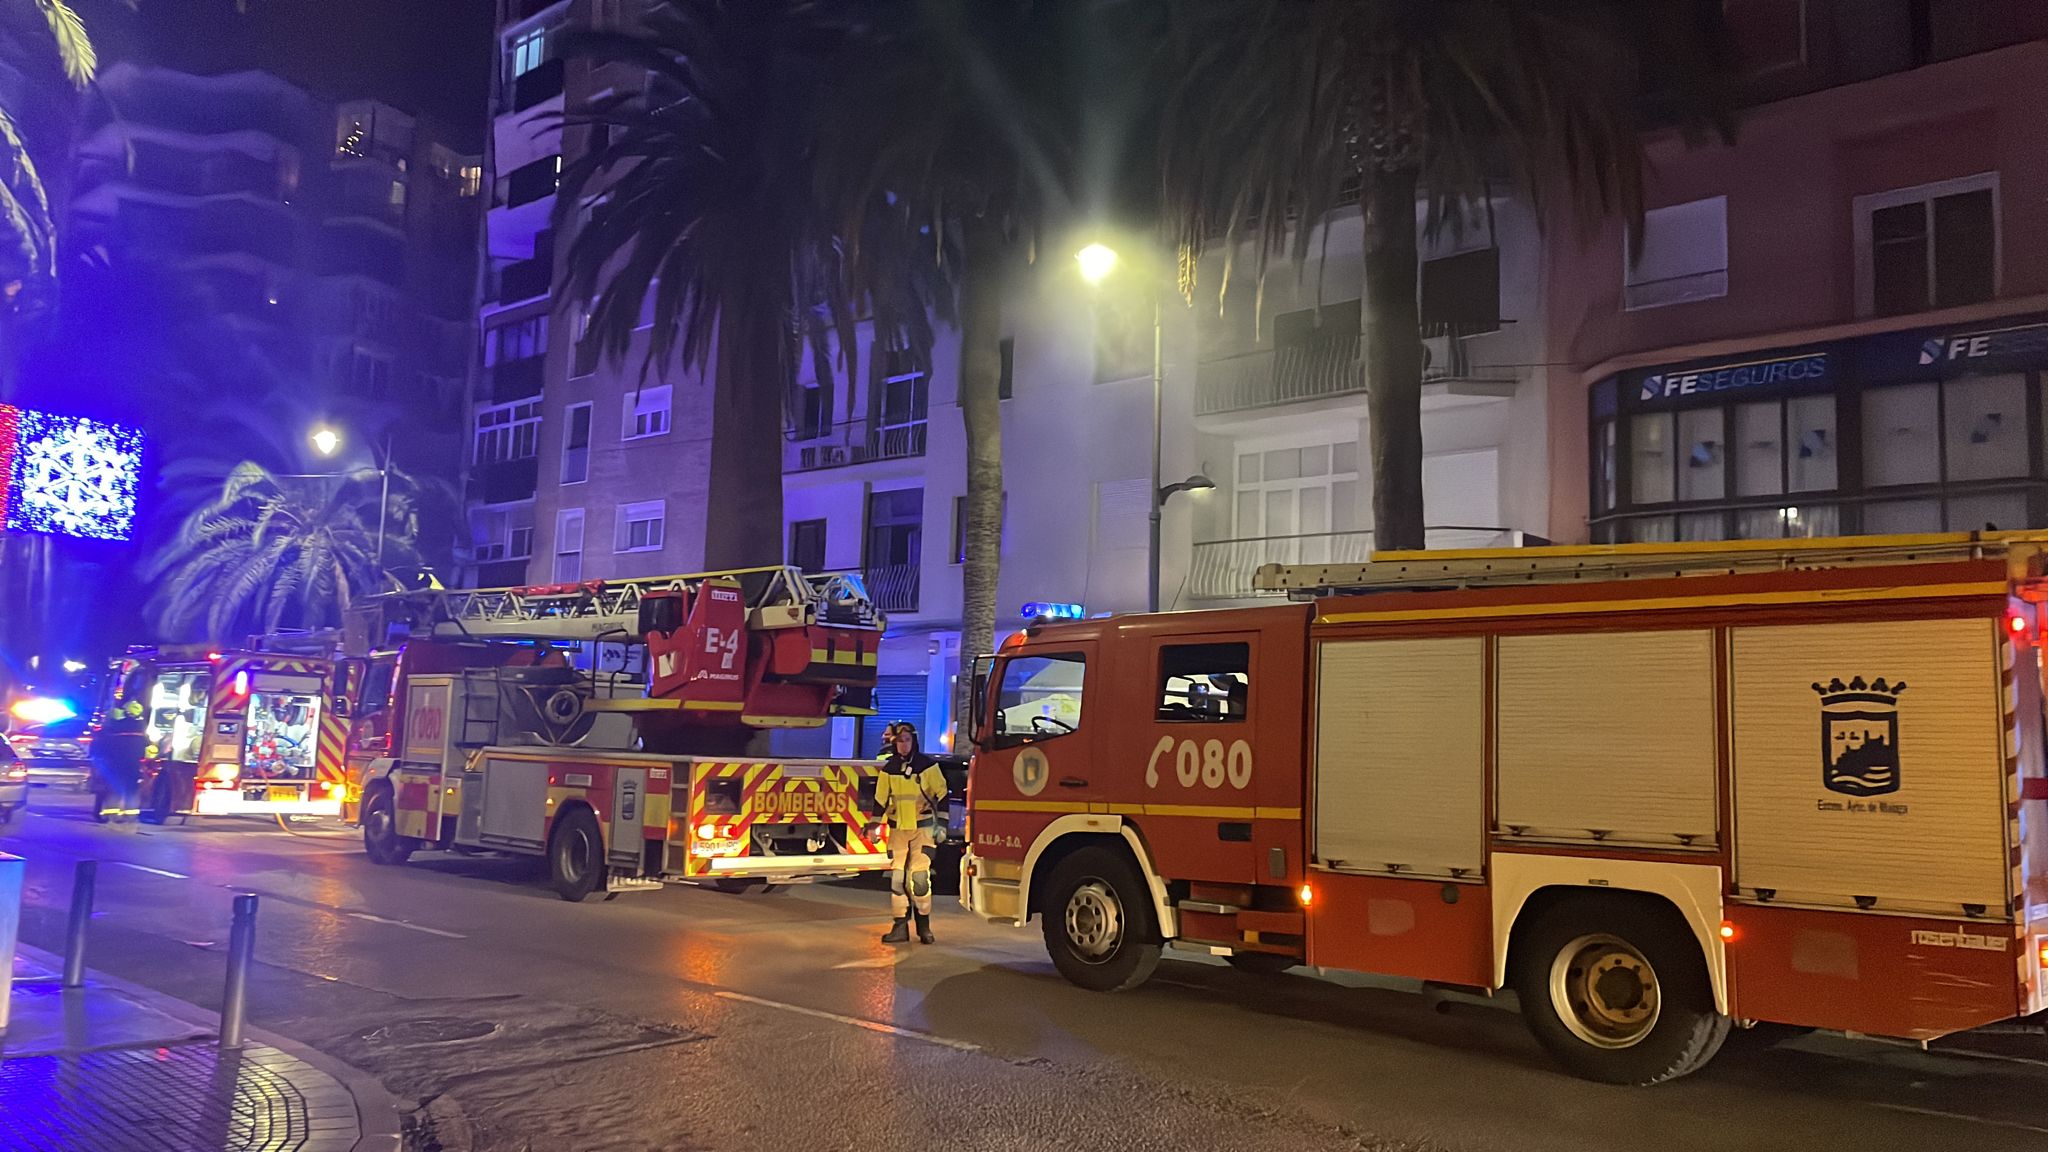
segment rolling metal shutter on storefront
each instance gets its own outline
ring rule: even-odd
[[[909,720],[921,731],[926,727],[926,686],[928,678],[926,674],[878,676],[875,692],[876,717],[869,722],[872,738],[878,740],[883,727],[892,721]]]

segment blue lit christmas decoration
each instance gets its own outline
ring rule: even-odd
[[[11,424],[11,437],[0,433],[0,476],[6,477],[0,488],[7,530],[66,535],[124,542],[133,536],[143,439],[139,430],[131,427],[25,409],[7,409],[0,424]]]

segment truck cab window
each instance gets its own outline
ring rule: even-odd
[[[1250,644],[1244,643],[1210,643],[1163,646],[1160,652],[1157,721],[1168,723],[1207,723],[1242,722],[1248,717]]]
[[[1081,723],[1086,658],[1081,653],[1061,653],[1043,656],[1021,656],[1010,659],[1003,665],[996,703],[994,741],[997,748],[1010,747],[1063,736],[1078,730]]]

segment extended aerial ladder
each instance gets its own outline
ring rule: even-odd
[[[528,693],[546,732],[565,737],[588,712],[632,712],[642,738],[689,730],[817,727],[836,715],[870,715],[883,617],[856,574],[812,574],[779,566],[729,571],[478,590],[416,589],[364,598],[352,613],[346,646],[358,654],[423,639],[449,644],[531,642],[542,652],[526,667],[495,657],[476,664],[549,690]],[[594,643],[645,645],[645,692],[604,693],[582,683],[563,659],[545,656],[550,645]]]

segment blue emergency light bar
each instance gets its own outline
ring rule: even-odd
[[[1043,602],[1028,602],[1023,606],[1022,615],[1025,619],[1080,620],[1085,618],[1085,606],[1075,603]]]

